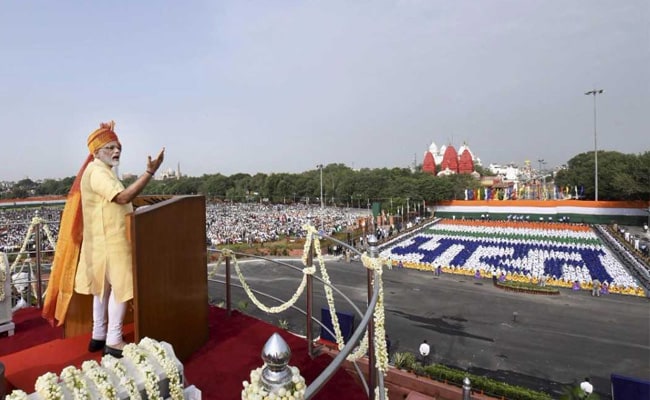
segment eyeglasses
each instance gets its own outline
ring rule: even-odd
[[[105,146],[100,148],[106,150],[112,152],[117,149],[121,151],[121,146],[117,145],[109,145],[111,146]]]

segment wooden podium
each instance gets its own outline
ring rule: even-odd
[[[156,203],[150,200],[134,201],[135,205],[144,204],[127,216],[127,231],[130,235],[133,260],[134,290],[133,306],[128,309],[125,323],[134,322],[135,343],[146,337],[171,343],[179,360],[184,361],[208,340],[207,253],[205,223],[206,213],[204,196],[175,196]],[[64,329],[65,338],[92,332],[92,296],[75,293],[69,306]]]

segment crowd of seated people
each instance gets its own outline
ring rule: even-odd
[[[276,204],[242,203],[217,203],[207,205],[206,214],[206,230],[208,241],[213,245],[239,243],[263,243],[277,240],[282,237],[299,238],[304,236],[305,232],[303,228],[304,224],[310,224],[317,228],[321,229],[327,234],[345,230],[349,227],[355,227],[359,219],[368,215],[367,210],[327,207],[321,209],[319,205],[291,204],[292,205]]]
[[[206,234],[211,246],[226,243],[260,243],[272,241],[284,236],[298,238],[305,234],[303,227],[307,222],[329,234],[355,226],[359,219],[368,215],[368,210],[326,207],[322,209],[317,205],[294,204],[290,205],[279,205],[252,203],[211,203],[206,205]],[[32,219],[37,215],[46,221],[56,243],[62,207],[51,207],[0,209],[0,251],[10,252],[19,250],[27,234]],[[50,246],[45,239],[44,246]]]
[[[58,206],[45,206],[41,207],[0,209],[0,251],[7,252],[19,251],[27,234],[33,218],[37,216],[44,220],[48,227],[52,235],[55,242],[57,238],[62,207]],[[48,240],[43,240],[44,250],[51,250],[51,245]]]
[[[390,258],[394,264],[400,261],[407,267],[428,270],[433,270],[441,266],[444,271],[486,277],[503,275],[506,280],[525,281],[569,288],[577,281],[583,289],[590,289],[594,280],[606,284],[609,292],[644,295],[644,291],[637,281],[588,226],[573,226],[569,229],[562,229],[564,224],[540,222],[477,221],[462,221],[445,219],[409,238],[393,244],[382,251],[381,257]]]

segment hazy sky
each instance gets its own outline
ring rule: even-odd
[[[9,0],[0,4],[0,180],[59,178],[75,175],[87,153],[86,138],[102,121],[113,119],[124,147],[120,172],[143,173],[147,156],[166,146],[165,169],[178,166],[186,175],[250,173],[299,172],[315,168],[317,164],[342,163],[355,168],[406,167],[421,159],[431,143],[461,145],[465,141],[484,164],[546,160],[549,167],[562,164],[576,154],[594,149],[593,99],[583,93],[597,86],[606,92],[597,98],[598,149],[635,153],[650,150],[650,4],[649,0],[377,1],[33,1]]]

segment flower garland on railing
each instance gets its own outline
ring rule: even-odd
[[[142,398],[135,381],[133,377],[128,376],[126,368],[120,359],[118,359],[109,355],[107,355],[103,357],[102,356],[101,365],[109,371],[113,372],[119,379],[119,385],[126,388],[130,400],[142,400]]]
[[[113,385],[107,372],[94,360],[83,361],[82,369],[87,377],[92,381],[99,391],[102,399],[111,400],[117,400],[119,399],[117,391]]]
[[[365,267],[375,272],[376,278],[372,285],[378,285],[378,299],[373,313],[375,334],[374,346],[376,358],[375,367],[383,373],[386,373],[388,366],[388,355],[385,337],[385,321],[384,298],[383,282],[382,278],[383,274],[383,264],[387,261],[377,258],[371,258],[366,254],[362,254],[361,261]]]
[[[374,346],[376,357],[376,367],[383,373],[387,372],[388,364],[388,357],[385,339],[385,323],[384,300],[383,283],[382,279],[383,265],[390,262],[379,258],[370,258],[367,254],[363,254],[361,258],[363,265],[367,268],[376,272],[377,279],[372,285],[379,285],[379,291],[378,300],[373,313],[375,327],[374,336]],[[307,265],[307,256],[313,242],[314,252],[319,264],[322,278],[326,285],[324,286],[326,297],[332,320],[332,324],[335,334],[336,340],[339,350],[342,350],[345,345],[337,315],[334,301],[333,292],[330,286],[331,281],[327,272],[316,228],[309,225],[302,227],[307,230],[307,234],[302,261],[304,265]],[[368,344],[368,331],[366,330],[364,336],[356,350],[347,357],[347,361],[355,361],[366,355]]]
[[[244,388],[242,391],[241,396],[242,400],[263,400],[288,399],[303,400],[305,395],[306,386],[305,379],[301,376],[298,368],[294,366],[287,366],[290,368],[292,375],[292,381],[290,389],[281,388],[277,393],[268,393],[262,384],[261,379],[262,372],[266,364],[262,366],[250,372],[251,382],[245,381],[243,383]]]
[[[11,267],[12,272],[18,264],[22,258],[24,254],[28,254],[26,250],[29,243],[29,240],[34,232],[34,227],[39,224],[41,224],[46,234],[48,240],[53,249],[57,248],[56,247],[56,243],[54,240],[50,230],[45,220],[39,217],[33,217],[27,233],[24,240],[20,250],[18,254]]]
[[[232,250],[228,249],[222,249],[217,260],[213,267],[208,271],[208,279],[213,278],[215,277],[218,268],[225,259],[229,257],[231,258],[235,258],[234,252]]]
[[[345,345],[338,319],[336,315],[336,311],[333,294],[333,290],[331,288],[331,281],[325,266],[325,262],[323,257],[317,230],[314,226],[308,225],[304,225],[303,227],[306,231],[306,238],[303,251],[302,262],[307,268],[308,256],[313,243],[314,253],[319,265],[322,279],[325,284],[324,287],[326,298],[332,319],[332,323],[338,348],[341,351]]]
[[[51,372],[47,372],[39,377],[36,381],[35,385],[35,389],[38,394],[45,400],[64,400],[64,394],[63,390],[60,385],[59,387],[57,375]]]
[[[5,288],[4,282],[5,283],[7,278],[8,272],[7,268],[8,266],[7,262],[5,262],[6,256],[4,253],[0,253],[0,302],[5,300],[5,292],[4,288]]]
[[[45,220],[39,217],[33,217],[20,250],[17,255],[9,270],[4,263],[3,256],[0,260],[0,284],[0,301],[5,300],[4,284],[10,271],[14,271],[24,254],[27,254],[26,250],[30,239],[34,230],[34,226],[41,224],[48,240],[53,249],[56,249],[56,244],[53,238],[53,236]]]
[[[165,372],[167,377],[169,380],[169,393],[172,400],[183,400],[184,398],[183,385],[180,378],[180,373],[175,363],[168,355],[163,346],[159,343],[145,336],[140,342],[140,346],[154,355],[154,356]]]
[[[242,273],[237,259],[231,251],[226,255],[232,257],[235,265],[235,270],[242,285],[247,295],[256,306],[267,313],[280,313],[290,308],[295,304],[302,294],[306,286],[307,280],[307,275],[313,275],[315,272],[315,267],[309,267],[303,268],[303,276],[300,284],[291,298],[281,305],[270,307],[265,306],[264,304],[260,302],[252,291],[245,279],[244,275]]]
[[[72,394],[74,400],[90,400],[90,394],[85,380],[82,372],[73,366],[69,366],[64,368],[61,372],[60,377],[61,380],[70,391]]]
[[[123,355],[134,363],[136,367],[143,375],[145,379],[145,383],[144,385],[148,400],[163,400],[159,392],[159,378],[152,366],[147,359],[147,355],[137,345],[130,343],[123,347]]]

